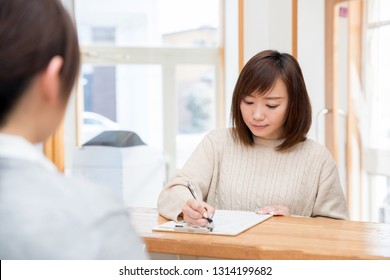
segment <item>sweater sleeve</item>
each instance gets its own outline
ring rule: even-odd
[[[341,186],[338,172],[337,167],[330,153],[327,152],[326,158],[321,171],[319,181],[319,185],[312,216],[317,217],[319,216],[345,220],[349,219],[349,213],[345,197]]]
[[[214,168],[214,149],[215,145],[212,140],[213,132],[205,137],[195,150],[181,170],[178,170],[168,182],[161,192],[158,199],[157,206],[160,215],[161,215],[168,219],[177,221],[182,211],[181,209],[185,204],[187,200],[193,198],[186,186],[189,180],[192,182],[198,193],[202,195],[203,200],[206,201]]]

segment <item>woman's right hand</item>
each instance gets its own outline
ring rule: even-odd
[[[207,217],[211,218],[213,217],[215,212],[215,208],[208,204],[204,202],[203,203],[206,209],[204,209],[200,203],[197,200],[193,199],[189,199],[183,207],[182,209],[183,217],[187,224],[190,225],[194,225],[198,226],[205,227],[209,224],[208,223]]]

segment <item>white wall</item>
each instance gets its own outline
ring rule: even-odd
[[[275,49],[279,51],[291,53],[292,47],[292,24],[291,0],[246,0],[244,3],[244,53],[245,61],[248,61],[252,56],[261,51],[267,49]]]
[[[298,0],[298,61],[302,69],[310,98],[311,98],[313,113],[313,122],[312,127],[309,133],[309,138],[318,139],[319,143],[324,143],[324,116],[317,117],[320,111],[325,108],[324,89],[324,57],[325,53],[324,46],[325,29],[324,22],[324,0]],[[244,56],[246,61],[255,54],[264,49],[275,49],[282,52],[292,53],[292,7],[291,0],[246,0],[244,3]],[[316,136],[318,130],[319,137]]]
[[[291,0],[244,0],[244,62],[246,62],[253,56],[262,50],[273,49],[283,52],[291,53],[292,47],[292,28],[291,24],[292,20],[291,4]],[[239,74],[238,55],[238,1],[227,0],[225,7],[225,102],[225,107],[226,125],[230,127],[230,109],[233,90]]]
[[[311,99],[313,114],[313,122],[312,127],[309,133],[309,137],[323,144],[324,144],[324,131],[325,127],[324,120],[324,115],[319,115],[321,110],[325,108],[325,79],[324,75],[325,57],[325,5],[324,0],[298,0],[298,60],[302,69],[309,95]]]

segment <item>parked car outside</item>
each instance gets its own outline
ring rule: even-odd
[[[82,114],[83,121],[83,125],[81,130],[82,134],[82,144],[86,143],[88,141],[99,134],[104,131],[111,130],[117,130],[121,129],[119,124],[100,114],[93,112],[84,111]]]

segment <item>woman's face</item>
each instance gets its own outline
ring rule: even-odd
[[[262,95],[255,92],[245,97],[240,104],[240,108],[243,120],[254,136],[268,140],[279,139],[283,137],[283,125],[285,118],[288,102],[288,95],[286,87],[281,79],[278,78],[273,88],[268,92]]]

